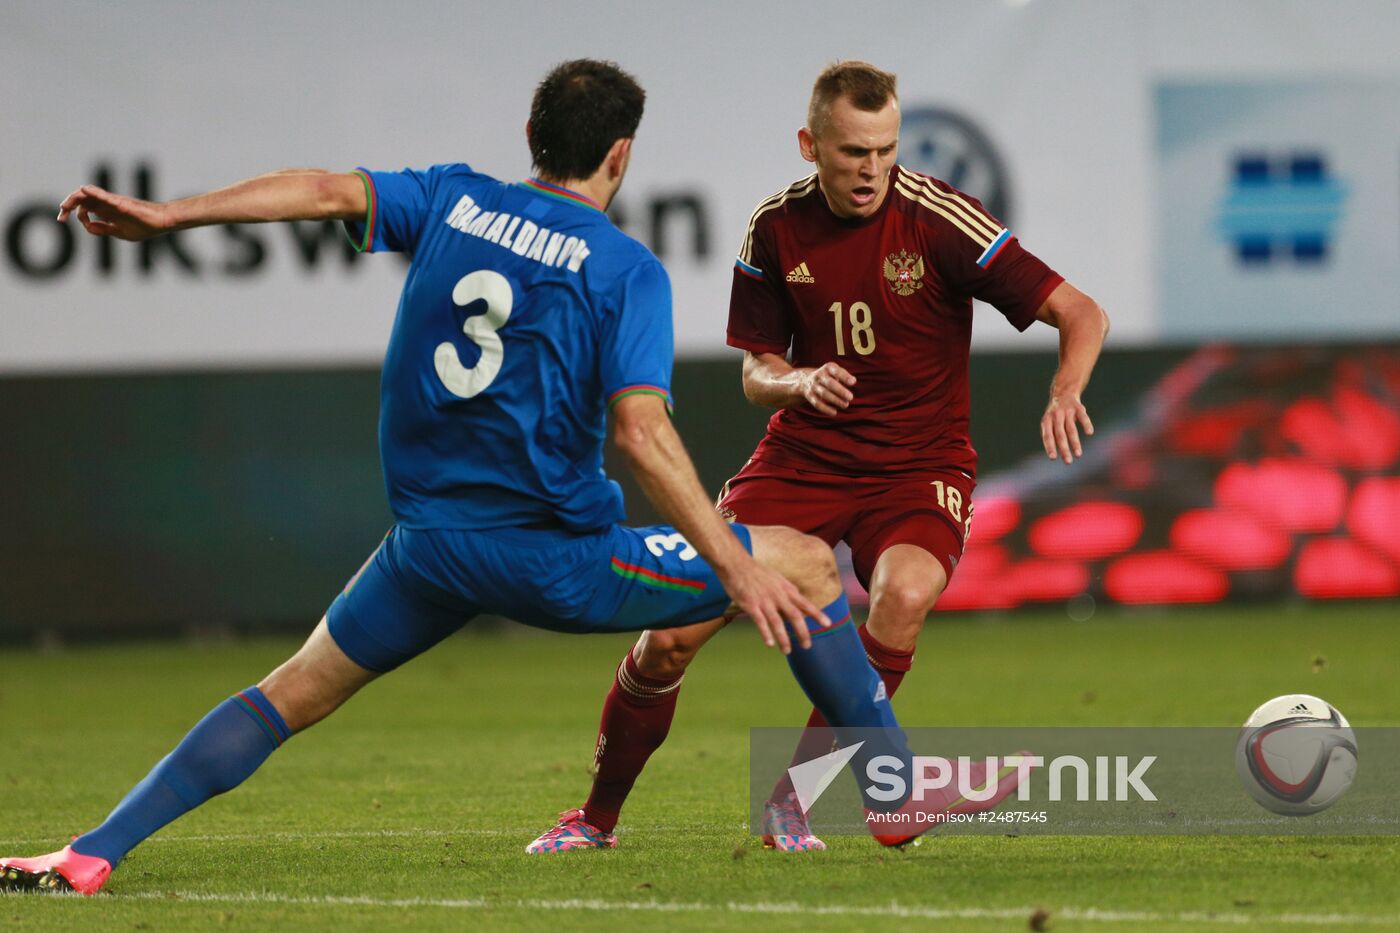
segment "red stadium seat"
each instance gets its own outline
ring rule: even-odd
[[[1232,455],[1238,450],[1241,437],[1246,431],[1263,426],[1275,413],[1276,405],[1272,400],[1259,398],[1205,411],[1186,414],[1177,419],[1165,437],[1172,451],[1183,455],[1225,457]]]
[[[1400,562],[1400,477],[1368,477],[1357,484],[1347,511],[1346,527],[1357,540],[1388,556],[1392,560]]]
[[[1121,553],[1136,544],[1143,530],[1144,520],[1139,510],[1129,505],[1106,501],[1090,501],[1074,504],[1040,519],[1030,527],[1029,542],[1035,552],[1045,557],[1074,560],[1093,560]]]
[[[1016,499],[1006,496],[992,496],[975,500],[972,530],[979,542],[993,542],[1013,530],[1019,524],[1021,516],[1021,505]]]
[[[1318,599],[1341,598],[1372,598],[1400,596],[1400,568],[1385,558],[1357,541],[1347,538],[1314,539],[1305,544],[1296,563],[1294,577],[1295,587],[1301,596]]]
[[[1022,602],[1064,601],[1088,591],[1091,580],[1087,566],[1079,562],[1031,558],[1020,562],[1011,569],[1009,583]]]
[[[1107,569],[1104,580],[1105,591],[1111,599],[1124,604],[1157,604],[1210,603],[1222,600],[1229,593],[1229,582],[1225,573],[1177,553],[1159,550],[1128,555],[1115,560]]]
[[[1238,509],[1194,509],[1181,514],[1173,523],[1169,535],[1170,544],[1174,550],[1224,570],[1261,570],[1277,567],[1286,560],[1292,550],[1292,537],[1276,524],[1263,519],[1252,513]]]
[[[982,609],[1010,609],[1019,604],[1019,597],[1009,579],[1009,557],[1005,547],[995,543],[980,542],[974,537],[969,543],[962,560],[958,564],[953,579],[936,604],[936,610],[952,611]]]
[[[1285,410],[1279,429],[1282,436],[1293,443],[1310,458],[1323,463],[1360,470],[1385,469],[1400,460],[1400,414],[1363,391],[1347,386],[1336,388],[1327,402],[1317,398],[1303,398]]]
[[[996,576],[1006,569],[1010,561],[1009,551],[1004,545],[993,543],[983,539],[969,539],[964,555],[955,569],[955,580],[966,577]]]
[[[1290,531],[1320,533],[1334,530],[1343,517],[1347,492],[1346,483],[1342,476],[1327,466],[1297,459],[1269,458],[1256,464],[1232,463],[1221,471],[1216,481],[1214,495],[1218,506],[1245,510],[1273,522]]]

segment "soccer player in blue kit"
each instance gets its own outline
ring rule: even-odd
[[[379,434],[382,464],[396,524],[295,654],[261,681],[214,707],[99,825],[46,857],[0,859],[0,889],[97,892],[126,853],[162,826],[247,779],[284,741],[326,717],[370,681],[425,651],[482,612],[568,633],[634,631],[688,625],[732,611],[751,615],[766,644],[782,649],[801,687],[834,726],[889,726],[893,751],[908,761],[908,749],[853,626],[829,547],[788,528],[727,525],[714,510],[669,419],[672,331],[669,279],[656,257],[611,224],[604,212],[624,178],[645,95],[634,79],[611,63],[579,59],[559,65],[537,87],[526,131],[536,176],[506,184],[459,163],[399,172],[287,170],[179,201],[152,204],[84,185],[61,203],[59,221],[75,215],[89,234],[134,240],[208,224],[341,219],[363,251],[404,251],[411,260],[383,366]],[[601,469],[607,426],[646,494],[672,525],[625,527],[621,491]]]

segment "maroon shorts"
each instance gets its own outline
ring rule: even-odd
[[[971,524],[974,480],[959,470],[933,471],[919,478],[854,477],[807,471],[752,459],[722,489],[716,507],[726,519],[749,525],[785,525],[820,538],[833,546],[843,539],[850,546],[857,577],[867,591],[879,556],[894,544],[909,543],[928,551],[940,563],[951,580]]]

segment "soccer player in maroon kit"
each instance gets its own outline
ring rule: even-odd
[[[801,154],[817,171],[759,203],[736,260],[727,343],[745,351],[742,385],[750,402],[778,408],[751,459],[724,487],[717,507],[730,521],[787,526],[851,548],[855,572],[872,597],[868,621],[859,631],[870,660],[892,696],[910,667],[923,622],[954,572],[971,524],[977,459],[969,438],[968,373],[974,297],[994,306],[1020,331],[1039,320],[1059,329],[1059,362],[1039,429],[1047,456],[1070,463],[1083,453],[1078,431],[1094,432],[1081,398],[1109,327],[1103,309],[1029,252],[974,197],[895,164],[900,117],[894,76],[860,61],[828,67],[815,83],[806,126],[797,134]],[[614,829],[622,804],[646,761],[667,735],[685,669],[703,644],[726,623],[722,619],[685,628],[646,632],[622,661],[603,710],[596,752],[597,775],[586,807],[568,812],[526,851],[615,846]],[[764,844],[788,851],[826,848],[810,829],[785,775],[766,806]],[[832,735],[815,709],[793,759],[795,764],[829,752]]]

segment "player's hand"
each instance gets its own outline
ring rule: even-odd
[[[164,232],[171,227],[165,205],[115,194],[93,185],[84,185],[72,193],[61,202],[57,220],[63,222],[74,214],[87,232],[97,236],[108,236],[131,241],[145,240]]]
[[[1071,464],[1075,457],[1082,457],[1082,447],[1077,426],[1082,426],[1086,435],[1093,435],[1094,428],[1085,407],[1077,396],[1052,396],[1040,423],[1043,446],[1049,459],[1062,459],[1065,464]]]
[[[854,398],[850,387],[856,384],[856,377],[835,362],[828,362],[818,367],[803,371],[799,381],[799,388],[802,398],[815,410],[824,415],[833,416],[846,409]]]
[[[721,581],[740,612],[751,616],[767,647],[777,647],[785,656],[791,652],[792,644],[787,630],[790,625],[800,647],[807,650],[812,642],[805,618],[814,618],[823,628],[831,626],[831,620],[805,597],[798,588],[778,572],[750,559],[740,569],[721,576]]]

